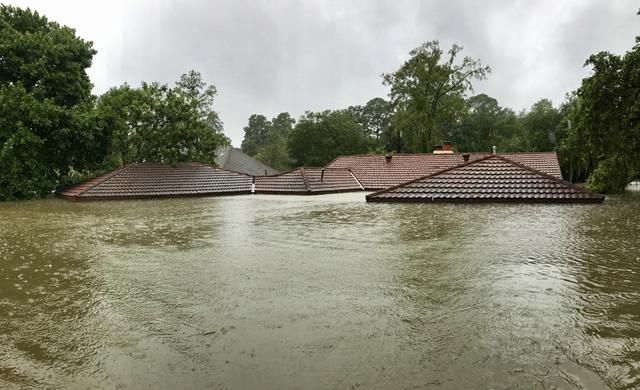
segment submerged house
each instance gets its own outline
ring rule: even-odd
[[[563,180],[556,152],[528,153],[454,153],[446,143],[433,153],[378,155],[340,156],[324,167],[302,167],[278,173],[232,148],[220,151],[221,168],[199,163],[181,163],[176,166],[154,163],[138,163],[125,166],[82,183],[55,191],[57,195],[72,200],[90,200],[229,195],[238,194],[281,194],[304,195],[357,191],[378,191],[366,197],[369,202],[480,202],[600,202],[605,197],[587,191]]]
[[[327,165],[327,168],[350,169],[362,184],[366,190],[373,191],[384,189],[410,181],[445,169],[454,167],[467,162],[479,160],[492,155],[491,153],[430,153],[374,155],[340,156]],[[556,152],[531,152],[529,153],[503,153],[497,154],[517,163],[524,165],[562,180],[562,176]]]
[[[363,187],[351,171],[347,169],[337,168],[301,167],[289,171],[274,175],[255,177],[255,193],[276,194],[321,194],[341,192],[360,191],[364,191]]]
[[[137,199],[144,198],[177,197],[223,195],[250,193],[253,178],[248,175],[217,168],[204,164],[196,163],[182,163],[172,166],[168,164],[152,163],[134,163],[122,167],[82,183],[58,190],[55,195],[71,200]]]
[[[71,200],[96,200],[207,196],[250,194],[288,194],[305,195],[364,190],[353,174],[347,169],[319,168],[298,168],[278,174],[263,176],[253,176],[197,163],[180,163],[175,166],[157,163],[137,163],[127,165],[82,183],[58,190],[55,195]]]
[[[370,194],[366,198],[368,202],[497,202],[596,203],[602,202],[604,196],[590,192],[556,176],[536,169],[501,155],[489,155],[449,168]]]

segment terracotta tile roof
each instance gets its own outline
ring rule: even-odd
[[[557,177],[534,169],[501,155],[490,155],[483,158],[451,168],[368,195],[366,201],[385,202],[524,202],[593,203],[600,202],[605,198],[601,195],[589,192]]]
[[[256,188],[255,189],[256,193],[267,193],[314,194],[335,192],[356,191],[360,191],[364,189],[348,169],[338,169],[314,167],[304,167],[295,169],[280,174],[268,176],[257,176],[255,179]]]
[[[340,156],[326,166],[329,168],[349,168],[367,190],[377,190],[400,184],[432,173],[464,163],[463,154],[440,154],[424,153],[422,154],[394,154],[389,162],[383,155]],[[499,154],[516,162],[524,164],[532,168],[556,177],[562,179],[559,163],[555,152],[544,152],[540,153],[509,153]],[[469,162],[491,155],[488,153],[470,153]]]
[[[268,175],[272,175],[277,173],[276,170],[237,149],[230,146],[221,147],[216,150],[216,163],[218,167],[223,169],[246,174],[253,176]]]
[[[143,198],[197,196],[250,193],[252,177],[250,176],[221,169],[198,163],[181,163],[174,167],[167,164],[140,163],[128,165],[92,179],[80,184],[56,191],[56,195],[76,200]]]
[[[281,174],[254,177],[197,163],[181,163],[174,167],[167,164],[140,163],[128,165],[82,183],[55,191],[57,195],[74,200],[124,199],[143,198],[225,195],[226,194],[252,194],[252,181],[255,181],[255,193],[302,194],[314,194],[349,191],[362,191],[363,189],[350,171],[346,169],[298,168]]]

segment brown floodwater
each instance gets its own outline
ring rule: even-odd
[[[78,203],[55,199],[0,204],[0,388],[238,389],[331,388],[437,388],[629,389],[640,387],[640,192],[609,198],[602,205],[486,205],[366,204],[362,193],[306,197],[260,196]]]

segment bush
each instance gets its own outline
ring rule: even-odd
[[[617,156],[613,156],[599,162],[596,168],[589,177],[587,182],[587,186],[589,190],[601,193],[623,193],[627,185],[631,180],[633,176],[633,172],[627,165],[623,158]]]

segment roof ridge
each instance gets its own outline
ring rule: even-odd
[[[498,155],[495,155],[495,157],[521,168],[549,179],[556,182],[585,193],[586,193],[604,198],[604,195],[585,189],[587,188],[580,187],[570,182],[552,175],[546,173],[536,169],[524,164],[514,161],[506,157]]]
[[[309,183],[304,171],[304,167],[300,167],[301,176],[305,187],[306,192],[310,192],[311,190]]]
[[[291,173],[302,168],[303,167],[296,167],[294,168],[273,174],[267,175],[260,175],[255,177],[275,177],[286,174]]]
[[[358,178],[356,176],[351,169],[347,168],[345,168],[351,175],[353,178],[358,184],[363,191],[366,189],[364,187]]]
[[[79,192],[75,197],[79,197],[88,191],[97,187],[103,184],[119,174],[123,171],[129,168],[130,166],[136,163],[130,163],[114,169],[104,174],[92,179],[97,181],[89,186],[84,190]]]
[[[475,160],[465,162],[461,164],[451,167],[442,169],[427,175],[422,176],[415,179],[404,182],[372,193],[366,196],[368,197],[378,195],[378,194],[393,190],[400,187],[434,176],[438,175],[442,173],[463,167],[483,161],[491,158],[495,156],[491,154]]]
[[[390,153],[393,156],[424,156],[429,155],[446,156],[450,155],[479,154],[486,154],[493,155],[493,151],[471,151],[467,152],[461,152],[445,153],[435,154],[431,152],[403,153]],[[325,165],[326,166],[330,165],[334,162],[340,158],[357,157],[384,157],[389,154],[389,153],[380,154],[379,152],[375,154],[362,154],[344,155],[340,155],[335,158],[330,162]],[[513,152],[498,152],[495,154],[557,154],[557,151],[539,151],[521,152],[515,151]]]

